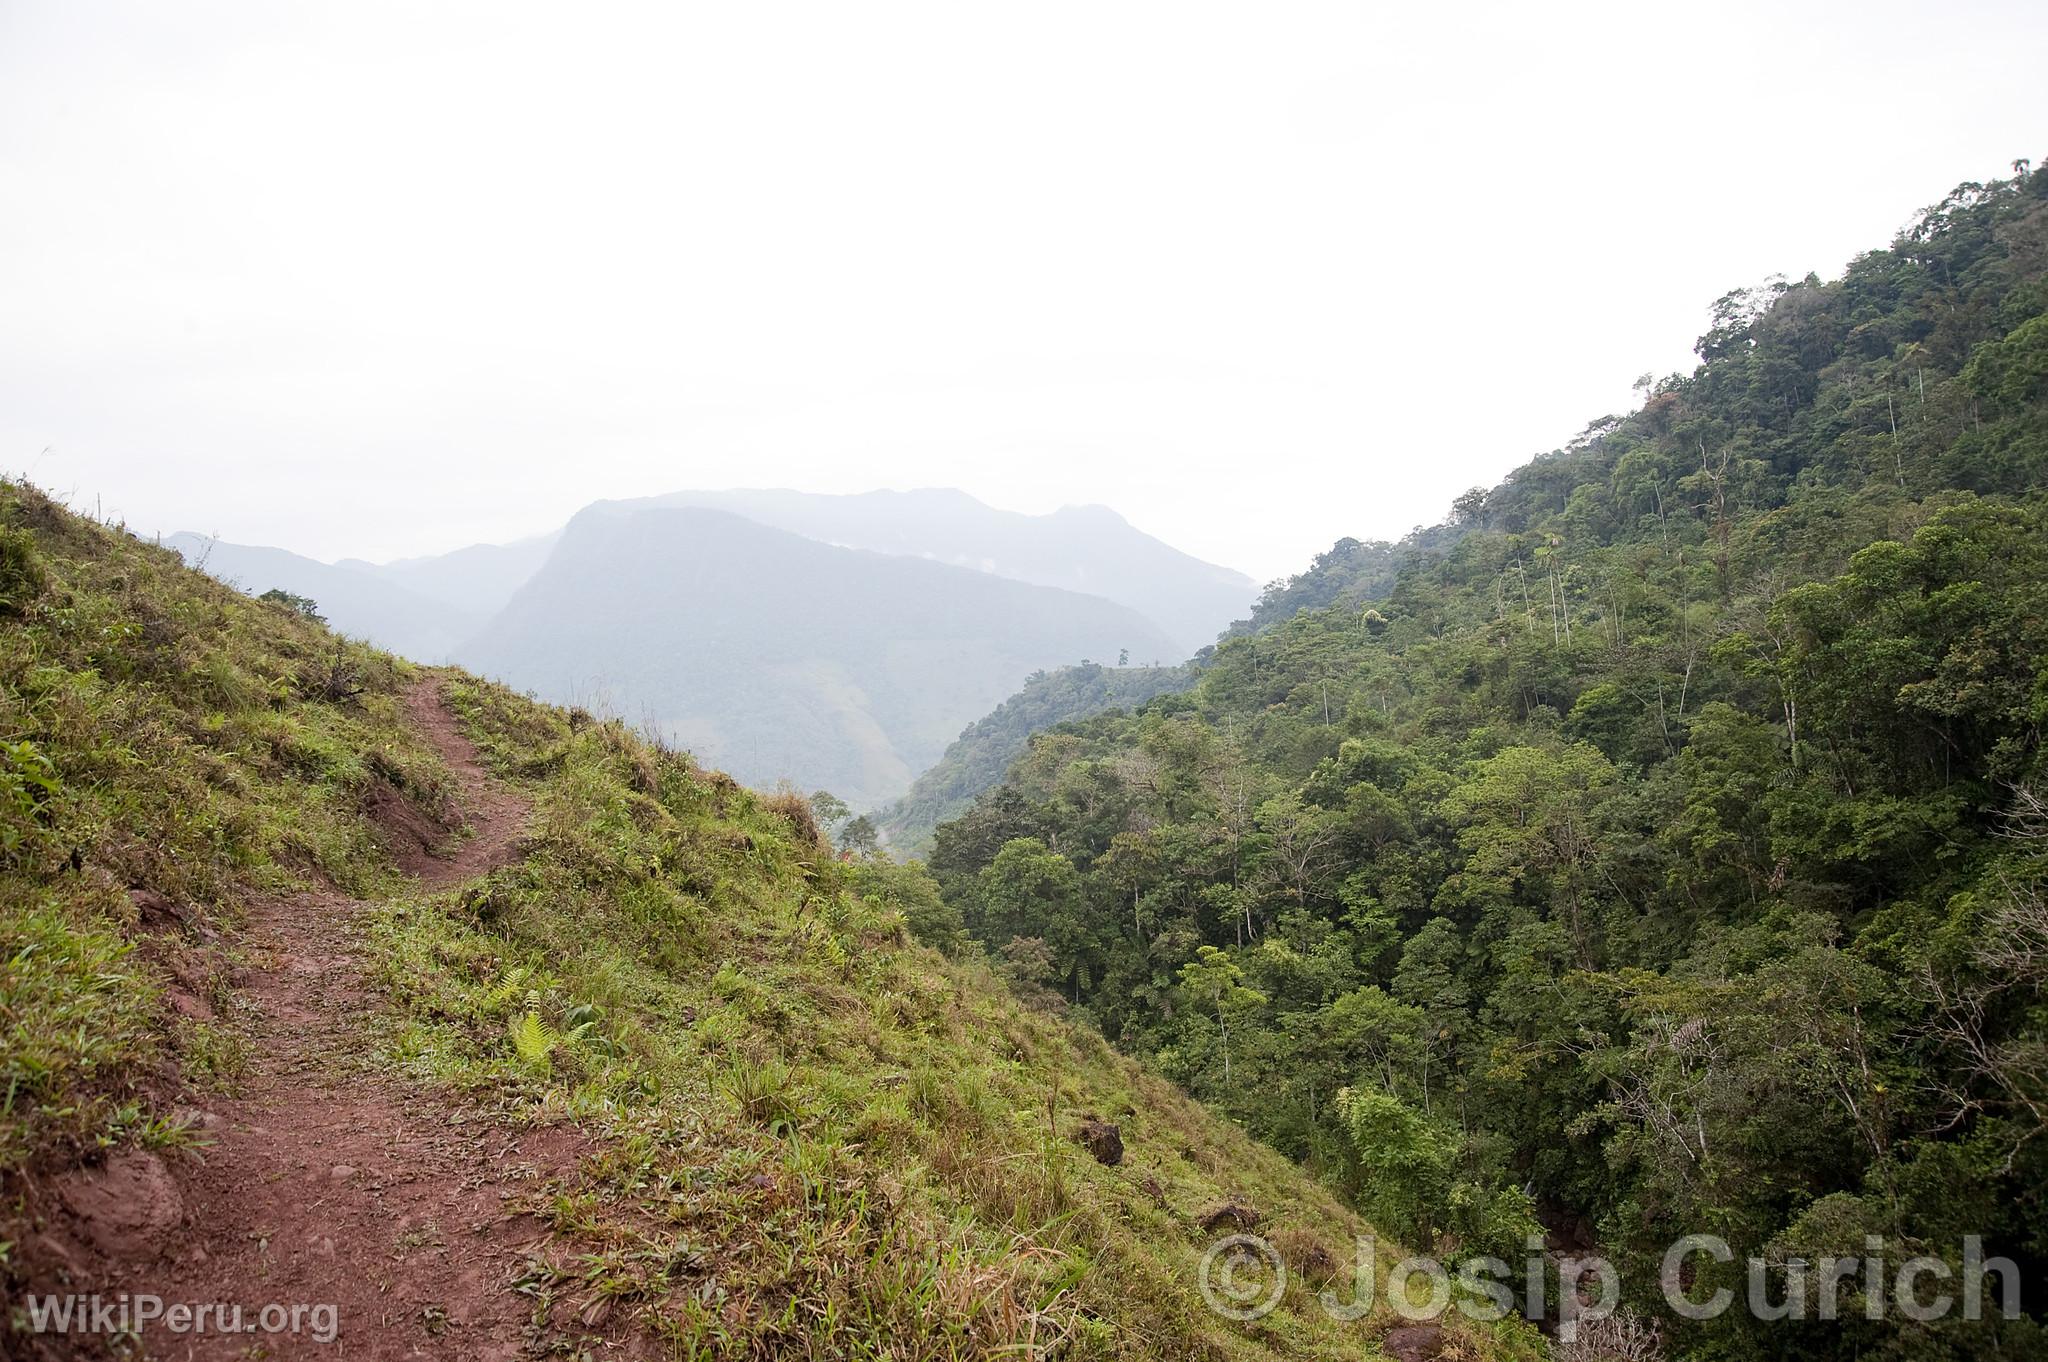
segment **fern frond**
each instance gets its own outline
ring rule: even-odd
[[[508,1030],[514,1049],[521,1061],[531,1067],[545,1071],[549,1067],[551,1054],[563,1037],[544,1022],[536,1010],[529,1009],[509,1023]]]
[[[532,971],[529,967],[519,966],[511,969],[483,995],[486,1009],[494,1011],[510,1002],[524,990]]]

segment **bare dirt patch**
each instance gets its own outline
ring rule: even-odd
[[[1429,1362],[1442,1354],[1445,1346],[1444,1331],[1437,1325],[1413,1325],[1396,1328],[1388,1332],[1381,1340],[1381,1348],[1386,1355],[1401,1362]]]

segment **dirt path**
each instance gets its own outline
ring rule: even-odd
[[[458,783],[462,816],[471,836],[451,848],[422,848],[418,855],[401,855],[401,867],[435,890],[485,874],[517,858],[514,848],[529,810],[523,800],[488,774],[478,751],[442,700],[437,686],[430,681],[418,684],[406,695],[406,707],[412,726],[435,746]]]
[[[151,1358],[512,1359],[524,1350],[528,1323],[523,1298],[506,1288],[540,1229],[506,1204],[574,1166],[580,1143],[568,1130],[514,1132],[371,1070],[360,1020],[375,1005],[349,924],[364,904],[328,891],[258,905],[247,933],[253,966],[239,991],[250,1063],[234,1097],[206,1098],[200,1117],[212,1142],[195,1158],[128,1152],[66,1187],[59,1247],[101,1291],[147,1292],[167,1302],[240,1304],[245,1333],[175,1332],[159,1324],[141,1331]],[[448,887],[511,861],[527,810],[520,798],[491,779],[429,680],[406,697],[411,720],[438,748],[459,781],[461,810],[471,834],[444,848],[405,847],[400,863],[429,888]],[[305,1306],[297,1333],[255,1331],[262,1306]],[[68,1346],[89,1357],[104,1344],[80,1339]],[[330,1320],[339,1336],[322,1343]]]

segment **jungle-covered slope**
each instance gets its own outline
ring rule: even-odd
[[[1110,667],[1094,662],[1033,674],[1019,691],[966,729],[947,748],[940,760],[920,775],[906,794],[882,810],[876,818],[892,851],[899,855],[921,855],[928,852],[933,828],[965,811],[980,793],[998,783],[1034,734],[1114,708],[1131,709],[1161,694],[1182,690],[1192,684],[1197,671],[1193,664],[1170,667]]]
[[[975,938],[1220,1109],[1315,1167],[1384,1225],[1416,1238],[1513,1246],[1532,1220],[1621,1255],[1631,1281],[1654,1283],[1662,1248],[1682,1232],[1714,1232],[1778,1265],[1861,1249],[1868,1233],[1953,1260],[1973,1232],[2039,1280],[2048,1260],[2048,778],[2041,745],[2048,705],[2048,173],[2009,180],[1961,187],[1835,281],[1774,282],[1719,299],[1694,372],[1645,386],[1643,405],[1458,501],[1452,520],[1398,548],[1347,543],[1267,596],[1257,628],[1222,643],[1190,692],[1040,736],[1002,784],[938,832],[930,863]],[[2048,1346],[2035,1322],[1759,1324],[1739,1309],[1709,1325],[1669,1321],[1673,1347],[1701,1357],[2013,1357]]]

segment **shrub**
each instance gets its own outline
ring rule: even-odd
[[[27,606],[47,589],[50,577],[36,549],[33,536],[25,530],[0,528],[0,615],[18,616],[26,612]]]
[[[309,598],[274,588],[262,593],[257,599],[264,602],[280,606],[308,620],[318,623],[325,623],[325,619],[318,611],[317,603]]]
[[[808,798],[792,790],[782,790],[765,797],[761,803],[765,809],[789,825],[800,845],[830,851],[830,846]]]

